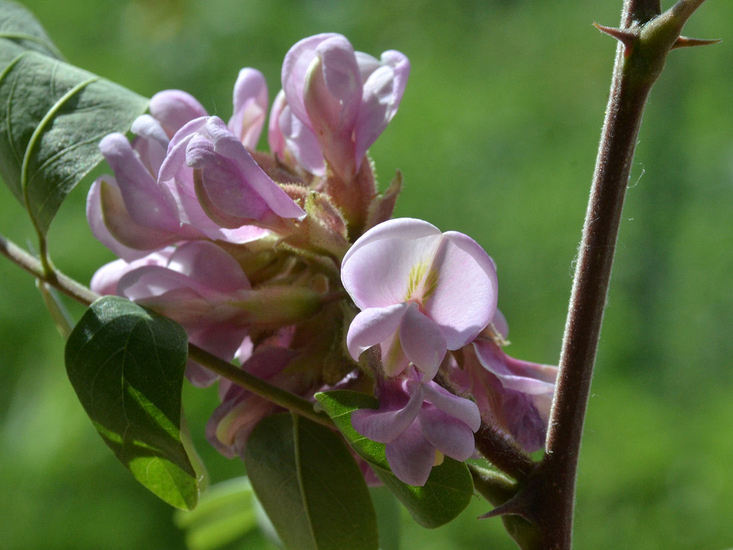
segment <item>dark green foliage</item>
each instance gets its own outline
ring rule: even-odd
[[[125,299],[111,296],[102,298],[92,304],[71,333],[66,346],[66,364],[68,376],[84,408],[105,442],[139,482],[163,500],[178,508],[191,509],[196,505],[199,491],[199,476],[192,465],[182,439],[181,426],[181,393],[187,354],[187,337],[182,328],[173,321],[150,312]]]
[[[0,174],[18,200],[26,207],[39,233],[45,234],[63,200],[79,181],[103,159],[97,147],[101,138],[112,132],[127,132],[134,119],[146,109],[148,100],[131,91],[59,60],[56,50],[32,15],[16,4],[3,2],[0,10]]]
[[[360,471],[340,437],[333,431],[296,415],[285,413],[265,418],[257,425],[249,437],[244,454],[248,475],[258,497],[285,546],[290,550],[377,550],[378,544],[376,518],[367,489]]]

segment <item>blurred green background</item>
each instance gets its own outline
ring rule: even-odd
[[[444,230],[455,229],[473,235],[498,262],[500,278],[500,306],[512,326],[510,354],[539,362],[557,362],[573,267],[606,99],[615,45],[592,28],[591,23],[617,24],[621,0],[535,2],[526,0],[328,2],[324,0],[81,0],[61,2],[29,0],[23,3],[33,10],[69,61],[148,96],[168,87],[191,91],[213,113],[229,117],[232,85],[240,67],[253,66],[266,73],[272,98],[279,88],[279,69],[285,52],[298,38],[331,30],[347,35],[357,49],[376,55],[389,48],[405,52],[413,66],[400,112],[371,150],[384,187],[398,167],[406,179],[397,215],[425,218]],[[649,102],[631,177],[580,460],[576,530],[576,548],[717,549],[733,547],[733,341],[732,240],[733,186],[733,2],[708,2],[686,27],[687,35],[724,38],[720,46],[675,51]],[[62,341],[46,313],[30,276],[0,257],[0,547],[7,549],[183,549],[183,536],[172,523],[172,511],[138,486],[102,443],[83,412],[64,374]],[[51,229],[51,252],[59,268],[84,282],[112,255],[92,238],[83,216],[87,181],[70,196]],[[432,532],[404,520],[403,549],[513,549],[498,520],[475,521],[488,507],[477,500],[456,522]],[[241,462],[222,459],[203,440],[203,427],[216,401],[215,392],[185,389],[189,423],[215,482],[242,473]],[[35,238],[24,213],[5,186],[0,188],[0,231],[24,246]],[[273,548],[254,534],[238,548]]]

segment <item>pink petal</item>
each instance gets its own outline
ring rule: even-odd
[[[343,36],[337,35],[321,42],[316,49],[317,59],[309,66],[304,91],[304,104],[310,121],[310,125],[318,139],[325,157],[335,172],[348,181],[356,172],[357,160],[354,155],[353,132],[361,101],[362,85],[358,67],[352,46]]]
[[[446,352],[446,343],[440,329],[436,323],[421,313],[416,304],[410,303],[400,325],[400,342],[407,358],[429,378],[433,378],[437,372]]]
[[[150,115],[145,114],[137,118],[133,123],[130,131],[138,136],[133,141],[132,147],[138,154],[141,161],[147,170],[153,177],[157,177],[158,172],[166,154],[169,141],[168,137],[158,121]]]
[[[426,400],[449,416],[454,418],[465,424],[473,433],[479,429],[481,422],[480,412],[477,405],[471,400],[452,394],[440,386],[433,382],[423,383],[425,398]]]
[[[229,121],[228,126],[233,133],[243,144],[247,149],[255,149],[264,123],[267,110],[268,98],[267,86],[264,77],[261,72],[250,68],[245,68],[240,71],[234,87],[233,100],[234,111],[233,115]]]
[[[417,388],[401,408],[390,410],[376,409],[360,409],[352,413],[352,425],[357,432],[371,440],[383,443],[387,443],[396,440],[412,424],[420,410],[423,402],[423,396],[421,388]]]
[[[240,265],[233,257],[218,246],[210,242],[204,241],[193,241],[185,244],[177,248],[175,252],[170,258],[167,268],[171,269],[222,293],[234,292],[238,290],[251,288],[248,280]]]
[[[504,388],[531,395],[552,395],[554,391],[554,384],[557,373],[557,367],[533,363],[512,358],[507,355],[493,342],[478,339],[473,346],[477,357],[484,368],[499,378]]]
[[[87,196],[86,209],[86,216],[92,232],[96,239],[98,240],[116,255],[124,260],[131,261],[145,255],[146,251],[132,248],[124,245],[117,240],[110,232],[105,223],[104,214],[102,210],[101,189],[104,182],[108,185],[112,185],[116,187],[116,183],[111,176],[102,176],[93,183]],[[118,193],[119,210],[126,212],[124,208],[124,202]],[[129,220],[129,214],[125,217]]]
[[[382,65],[371,72],[365,81],[361,106],[355,128],[356,139],[355,148],[356,159],[361,159],[371,145],[384,130],[396,113],[403,95],[410,69],[410,64],[406,57],[398,51],[387,51],[382,54]]]
[[[435,448],[426,440],[417,424],[413,424],[396,440],[386,445],[386,457],[394,475],[403,482],[416,486],[423,486],[428,478],[435,460]]]
[[[320,145],[313,131],[299,119],[293,115],[289,107],[286,105],[279,115],[279,128],[282,132],[281,135],[285,142],[288,152],[293,156],[295,160],[305,171],[318,176],[324,176],[326,171],[325,164]]]
[[[258,220],[249,213],[260,211],[262,201],[269,210],[279,217],[303,219],[306,213],[263,171],[244,147],[217,117],[210,117],[201,134],[190,141],[187,148],[187,164],[212,171],[211,189],[204,182],[210,200],[225,214]],[[228,182],[227,175],[231,178]]]
[[[165,90],[154,95],[150,100],[149,109],[153,117],[159,120],[169,137],[171,137],[188,122],[196,118],[208,115],[206,111],[196,99],[186,92],[179,90]]]
[[[190,140],[187,150],[187,163],[202,172],[201,188],[196,187],[198,199],[206,214],[219,225],[231,228],[238,227],[249,221],[263,220],[270,210],[264,200],[248,185],[235,162],[223,157],[215,152],[214,144],[206,137],[197,135]]]
[[[97,218],[93,227],[99,230],[94,234],[112,250],[127,259],[132,259],[136,256],[127,252],[131,249],[150,251],[174,243],[181,238],[175,233],[139,224],[128,212],[122,193],[112,179],[105,180],[100,178],[90,191],[90,199],[93,199],[91,215]],[[114,241],[121,243],[122,247],[113,245]],[[110,235],[114,239],[110,242],[106,235]],[[104,229],[99,225],[100,216]]]
[[[102,139],[99,146],[102,153],[114,172],[117,183],[124,199],[126,209],[133,220],[140,225],[151,228],[175,233],[179,227],[179,221],[174,200],[164,187],[159,187],[153,177],[145,168],[135,153],[126,137],[121,134],[113,133]]]
[[[303,99],[306,76],[310,66],[316,57],[316,50],[319,44],[328,39],[339,35],[332,33],[324,33],[305,38],[293,45],[286,55],[282,66],[282,87],[289,105],[297,117],[307,124],[310,123]]]
[[[446,455],[458,461],[464,461],[471,457],[475,450],[475,443],[473,433],[464,423],[436,408],[431,406],[423,406],[418,416],[419,421],[422,432],[429,443]]]
[[[168,146],[166,157],[159,170],[158,179],[161,182],[176,178],[182,170],[191,170],[186,164],[186,149],[189,142],[199,130],[205,126],[210,117],[200,117],[186,123],[171,139]]]
[[[268,144],[272,153],[283,159],[285,152],[285,140],[282,133],[279,120],[282,112],[287,105],[285,97],[284,91],[280,90],[273,102],[270,112],[268,126]]]
[[[396,304],[380,308],[368,308],[358,314],[351,322],[347,335],[347,348],[352,357],[357,360],[363,351],[386,340],[396,332],[408,308],[407,304]]]
[[[341,276],[344,287],[359,308],[382,307],[405,301],[408,297],[408,288],[410,281],[410,275],[418,265],[425,264],[427,269],[431,263],[432,257],[441,239],[440,231],[434,226],[421,220],[406,218],[389,220],[374,227],[361,236],[347,252],[342,262]]]
[[[438,281],[433,293],[425,298],[424,307],[429,316],[439,324],[447,341],[448,349],[453,350],[462,347],[472,341],[488,324],[494,316],[496,311],[498,282],[493,262],[486,252],[471,238],[461,233],[453,232],[445,232],[440,247],[435,256],[433,267],[438,273]]]

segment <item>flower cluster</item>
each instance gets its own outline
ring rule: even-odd
[[[494,262],[474,240],[458,232],[446,232],[418,219],[390,219],[401,184],[399,177],[380,195],[367,151],[397,112],[410,70],[407,58],[397,51],[385,51],[379,59],[358,51],[340,34],[321,34],[301,40],[288,51],[282,68],[282,87],[268,111],[268,90],[262,73],[248,67],[241,71],[234,87],[233,114],[227,123],[208,113],[195,98],[179,90],[161,91],[150,100],[150,112],[134,121],[132,142],[119,133],[104,137],[99,148],[115,174],[95,180],[88,195],[87,216],[94,235],[120,258],[97,271],[91,285],[99,293],[121,295],[164,314],[182,324],[192,342],[272,384],[312,400],[316,391],[338,387],[374,392],[380,407],[355,411],[352,426],[364,436],[385,444],[387,458],[396,476],[409,484],[424,485],[432,468],[446,456],[463,461],[474,455],[474,434],[483,422],[494,424],[528,451],[542,446],[556,369],[510,358],[502,350],[507,328],[497,308],[497,280]],[[219,380],[222,404],[214,411],[206,432],[213,445],[228,457],[240,454],[253,427],[278,407],[227,380]],[[186,374],[195,385],[210,385],[218,378],[205,367],[189,361]],[[269,153],[256,150],[266,121]]]

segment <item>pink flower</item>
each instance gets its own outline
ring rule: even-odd
[[[222,227],[235,228],[248,224],[258,224],[266,226],[276,226],[281,218],[303,218],[306,214],[259,166],[241,142],[218,117],[202,117],[190,121],[175,134],[169,145],[167,155],[160,170],[160,179],[175,179],[191,193],[191,186],[202,208],[210,218]],[[177,175],[187,167],[194,168],[193,181],[187,181]]]
[[[159,121],[148,115],[143,115],[133,123],[132,131],[137,134],[131,145],[123,134],[110,134],[100,142],[100,148],[116,176],[102,176],[93,183],[87,198],[87,219],[96,238],[120,257],[130,261],[143,256],[149,252],[179,242],[204,238],[242,244],[264,236],[267,231],[247,225],[229,229],[219,226],[204,213],[193,188],[193,174],[190,168],[161,176],[161,167],[164,163],[169,143],[168,138]]]
[[[271,151],[282,161],[295,170],[301,169],[315,176],[324,176],[326,172],[324,159],[317,138],[313,132],[305,123],[295,116],[286,101],[284,92],[281,90],[272,105],[268,129],[268,141]]]
[[[434,377],[447,350],[456,350],[471,342],[495,315],[497,297],[497,281],[494,263],[485,251],[471,238],[459,232],[442,233],[436,227],[422,220],[403,218],[384,222],[370,229],[355,242],[343,259],[341,275],[344,287],[361,312],[352,321],[347,336],[348,350],[355,359],[367,348],[379,344],[385,372],[390,376],[400,374],[411,361],[429,378]]]
[[[286,55],[282,70],[282,83],[287,103],[293,114],[314,133],[331,168],[341,178],[348,181],[356,174],[367,150],[394,117],[403,95],[410,67],[406,56],[396,51],[385,51],[379,60],[361,52],[355,52],[347,39],[340,34],[326,33],[303,39],[294,45]]]
[[[231,458],[242,453],[249,434],[259,421],[277,411],[278,407],[266,399],[258,396],[239,386],[227,383],[225,392],[222,398],[222,404],[217,407],[207,423],[206,436],[210,443],[225,456]],[[297,353],[285,348],[265,346],[257,350],[242,366],[242,370],[290,391],[295,390],[295,377],[283,374],[284,370]]]
[[[499,427],[512,437],[526,452],[532,452],[544,446],[550,409],[554,392],[558,367],[529,362],[510,357],[494,339],[487,335],[480,335],[471,345],[463,350],[462,368],[455,367],[449,369],[451,380],[459,385],[460,389],[471,394],[475,400],[485,422]],[[507,335],[507,325],[499,311],[491,324],[503,340]]]
[[[374,441],[385,443],[386,457],[394,474],[405,483],[421,486],[425,484],[433,465],[440,462],[443,454],[461,462],[473,455],[475,446],[473,433],[480,427],[480,415],[476,404],[469,400],[453,395],[432,381],[421,382],[419,374],[413,369],[407,376],[400,379],[383,379],[378,388],[380,404],[378,410],[362,409],[352,413],[352,425],[357,432]]]

